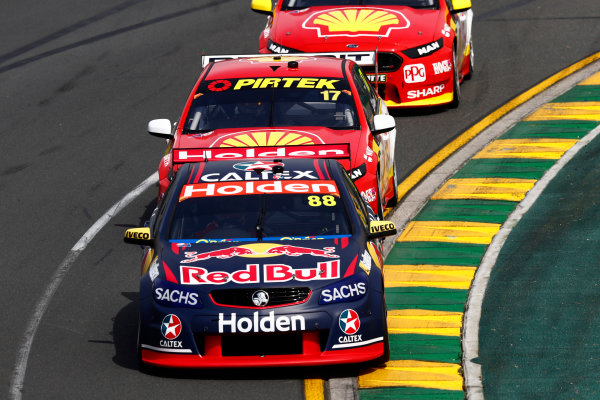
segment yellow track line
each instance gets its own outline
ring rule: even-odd
[[[385,265],[385,288],[398,287],[428,287],[450,289],[469,289],[470,285],[475,273],[476,266],[466,266],[434,265],[423,264],[419,265]]]
[[[358,377],[359,388],[369,388],[397,386],[427,388],[458,391],[461,391],[463,382],[459,364],[453,364],[434,362],[410,360],[390,360],[383,369],[373,369]]]
[[[321,379],[304,379],[305,400],[324,400],[324,381]]]

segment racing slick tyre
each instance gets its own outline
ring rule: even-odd
[[[392,181],[393,187],[393,196],[387,203],[386,207],[387,207],[391,208],[396,206],[398,201],[398,185],[397,178],[396,163],[394,159],[393,166],[393,177]]]
[[[453,52],[453,100],[449,104],[449,108],[456,108],[459,106],[461,98],[460,85],[459,76],[459,72],[457,66],[457,62],[456,47],[454,47]]]
[[[380,179],[379,166],[376,177],[376,182],[377,182],[376,186],[377,204],[377,213],[381,221],[382,220],[384,219],[384,211],[383,200],[381,196],[379,186]]]
[[[389,361],[390,355],[389,336],[388,332],[387,319],[387,309],[385,300],[384,298],[383,305],[383,337],[384,351],[383,355],[375,360],[374,365],[382,365]]]
[[[469,54],[469,70],[467,74],[464,77],[465,80],[468,80],[472,78],[473,73],[475,69],[474,59],[473,42],[471,38],[469,46],[470,51]]]
[[[137,350],[137,356],[138,366],[140,371],[144,372],[145,365],[144,364],[142,360],[141,337],[141,317],[138,316],[137,340],[136,346]]]
[[[138,322],[137,345],[137,354],[138,368],[140,372],[151,375],[156,375],[158,371],[158,368],[152,366],[147,364],[142,360],[141,334],[141,317],[138,317]]]

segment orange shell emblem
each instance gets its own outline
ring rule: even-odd
[[[303,28],[308,29],[316,29],[319,37],[328,36],[379,36],[388,37],[392,29],[405,29],[410,26],[410,22],[402,13],[391,10],[375,8],[340,8],[338,9],[321,11],[311,15],[303,24]]]
[[[244,131],[223,136],[216,140],[210,147],[253,147],[276,146],[288,146],[305,145],[324,144],[323,140],[316,135],[308,132],[298,131]]]

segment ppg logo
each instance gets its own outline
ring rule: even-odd
[[[424,82],[426,79],[426,75],[425,66],[422,64],[413,64],[411,65],[406,65],[404,68],[404,79],[406,83],[413,83]]]

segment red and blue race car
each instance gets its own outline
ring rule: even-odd
[[[312,54],[285,56],[279,55],[205,56],[204,68],[186,103],[178,123],[174,126],[166,119],[153,120],[147,125],[150,134],[168,139],[168,149],[159,164],[159,199],[163,194],[178,168],[185,163],[224,160],[310,158],[330,158],[338,160],[350,174],[363,197],[382,218],[385,206],[393,206],[397,199],[397,181],[395,163],[395,120],[388,113],[386,105],[373,89],[358,63],[374,59],[374,52],[343,54]]]
[[[389,352],[383,284],[381,238],[397,233],[394,224],[379,220],[364,201],[344,169],[337,161],[329,159],[281,159],[259,160],[235,159],[231,161],[214,161],[182,165],[147,226],[126,230],[124,238],[125,242],[144,246],[140,287],[140,308],[138,352],[142,365],[185,368],[303,366],[387,361]]]
[[[363,67],[369,78],[389,107],[416,107],[440,105],[458,106],[460,99],[460,81],[471,76],[474,67],[473,46],[471,30],[473,17],[470,0],[278,0],[273,8],[271,0],[252,0],[251,7],[254,11],[269,15],[267,23],[259,38],[259,53],[287,53],[326,51],[377,51],[376,63]]]

